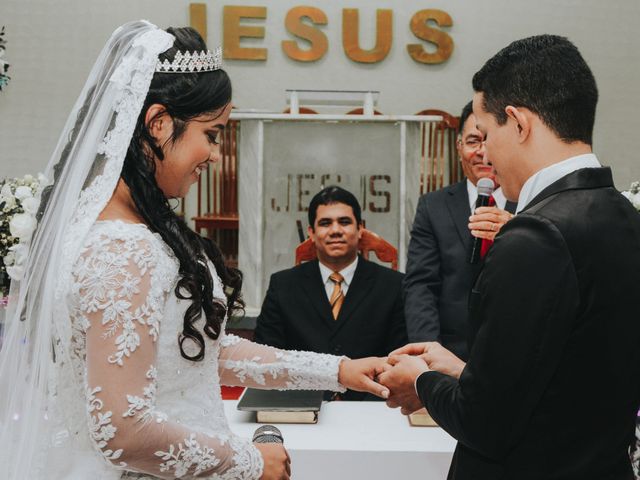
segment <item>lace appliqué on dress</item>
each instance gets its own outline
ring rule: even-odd
[[[194,468],[193,475],[197,475],[209,469],[216,467],[220,462],[215,456],[213,449],[201,446],[197,440],[195,433],[192,433],[188,439],[184,439],[184,445],[180,442],[176,448],[172,443],[167,452],[157,451],[155,455],[162,458],[165,462],[160,465],[160,472],[166,472],[170,470],[174,470],[174,475],[179,478],[188,473],[190,469]]]
[[[101,352],[102,358],[92,358],[93,370],[86,370],[88,388],[87,397],[90,437],[102,456],[117,467],[158,475],[165,474],[176,477],[204,475],[216,479],[258,479],[263,469],[262,458],[251,442],[238,439],[229,432],[226,423],[212,423],[213,416],[205,413],[190,423],[182,411],[178,409],[178,420],[156,410],[157,398],[163,390],[167,402],[167,390],[158,389],[159,378],[160,366],[169,358],[181,363],[177,343],[167,344],[167,338],[174,338],[182,318],[167,318],[167,297],[173,289],[178,276],[178,262],[160,238],[141,225],[110,221],[96,223],[74,268],[71,317],[74,328],[76,359],[86,368],[88,338],[100,345],[107,342]],[[141,358],[150,358],[145,376],[130,385],[111,381],[130,368],[139,368]],[[129,449],[126,439],[133,435],[145,436],[144,442]],[[189,364],[185,368],[197,379],[203,364]],[[149,349],[150,344],[165,346],[158,359]],[[198,420],[203,422],[204,431],[194,430]],[[132,473],[127,478],[156,478]],[[214,343],[213,354],[217,357],[219,347]],[[166,332],[159,331],[161,321],[165,326]],[[163,404],[173,406],[173,401]],[[208,368],[216,369],[215,363]]]
[[[345,393],[346,389],[338,383],[338,376],[339,364],[345,357],[339,357],[327,354],[321,354],[309,352],[291,351],[276,352],[276,356],[288,370],[289,381],[287,383],[287,388],[294,389],[321,390],[330,390]]]
[[[275,380],[279,378],[286,378],[285,382],[279,385],[270,382],[274,388],[282,389],[330,390],[340,392],[347,391],[338,381],[338,371],[340,362],[345,358],[331,355],[312,352],[275,350],[271,349],[266,351],[275,356],[275,361],[265,361],[261,355],[254,355],[250,357],[236,360],[231,358],[222,361],[223,369],[232,371],[237,379],[244,384],[249,379],[262,386],[266,386],[270,384],[269,380]],[[221,347],[229,349],[240,345],[243,340],[233,335],[224,335],[220,342]]]
[[[251,480],[260,478],[263,472],[264,464],[262,456],[258,450],[247,441],[234,436],[229,439],[229,445],[235,453],[233,457],[233,461],[235,465],[221,476],[213,476],[212,479],[217,480]]]
[[[97,228],[97,234],[89,238],[88,242],[74,268],[75,285],[74,290],[81,293],[78,307],[74,312],[74,323],[77,328],[89,328],[90,322],[86,319],[87,314],[102,311],[101,325],[106,327],[102,337],[106,339],[115,337],[114,341],[116,348],[115,352],[108,357],[108,362],[122,366],[125,358],[129,357],[139,347],[141,339],[135,325],[148,326],[148,334],[155,343],[158,339],[163,304],[171,286],[166,276],[176,268],[160,261],[150,238],[151,234],[142,226],[127,227],[125,223],[115,223],[104,226],[102,234]],[[151,278],[150,289],[143,304],[133,309],[132,298],[140,292],[140,279],[148,274]],[[139,270],[135,274],[131,270],[132,264]],[[137,235],[132,235],[132,231],[141,230]]]
[[[161,423],[167,421],[167,414],[155,410],[155,405],[157,386],[157,372],[156,368],[152,366],[146,374],[146,378],[151,380],[148,386],[144,387],[143,392],[144,398],[133,395],[127,395],[128,409],[122,416],[125,417],[136,417],[141,421],[146,421],[155,418],[156,423]]]
[[[124,450],[120,449],[114,451],[107,448],[107,442],[115,437],[117,429],[111,424],[112,412],[102,412],[103,405],[102,401],[95,396],[102,391],[101,386],[86,390],[87,404],[87,408],[90,419],[89,431],[92,438],[104,457],[110,462],[119,459]],[[125,464],[120,465],[125,467]]]

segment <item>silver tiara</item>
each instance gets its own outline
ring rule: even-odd
[[[184,52],[178,51],[171,63],[167,60],[162,61],[158,60],[156,65],[155,72],[168,73],[184,73],[205,72],[219,70],[222,66],[222,51],[221,47],[217,47],[213,52],[209,50],[198,52]]]

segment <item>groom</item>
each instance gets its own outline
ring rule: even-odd
[[[502,228],[468,297],[472,332],[470,356],[466,365],[436,343],[407,345],[389,358],[394,367],[377,378],[390,389],[389,406],[402,406],[404,414],[425,405],[438,424],[458,440],[449,475],[449,479],[510,479],[525,480],[578,479],[632,479],[627,449],[633,439],[635,418],[640,402],[640,216],[614,188],[610,168],[603,168],[590,148],[598,93],[593,75],[575,46],[563,37],[541,35],[514,42],[490,59],[473,78],[474,95],[473,110],[485,139],[485,159],[492,163],[507,199],[518,202],[516,217]]]

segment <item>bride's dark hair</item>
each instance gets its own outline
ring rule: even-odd
[[[205,318],[204,333],[213,340],[219,337],[225,315],[243,307],[240,291],[242,282],[241,272],[225,265],[220,249],[214,242],[197,234],[174,212],[155,179],[155,156],[160,161],[164,160],[163,147],[150,134],[145,119],[148,108],[154,104],[162,104],[173,120],[173,134],[167,143],[176,143],[185,131],[188,122],[201,115],[210,115],[210,119],[215,119],[230,102],[232,90],[228,75],[222,69],[211,72],[178,74],[172,73],[155,73],[132,137],[125,159],[121,177],[129,188],[138,211],[152,231],[157,232],[171,249],[179,262],[179,279],[174,291],[178,298],[192,300],[185,313],[182,334],[178,340],[182,356],[187,359],[196,361],[204,359],[205,349],[204,337],[195,325],[204,312]],[[158,59],[172,61],[177,51],[200,51],[208,49],[202,38],[193,28],[167,28],[175,38],[174,46],[160,55]],[[227,299],[227,307],[213,299],[213,280],[206,260],[210,259],[222,281]],[[189,354],[183,346],[188,338],[198,346],[197,354]]]

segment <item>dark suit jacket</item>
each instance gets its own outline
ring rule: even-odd
[[[419,201],[412,229],[404,282],[405,298],[405,313],[409,342],[437,341],[464,360],[468,358],[468,337],[469,333],[467,301],[477,267],[468,263],[473,239],[468,228],[468,220],[471,215],[466,180],[422,196]],[[505,209],[515,212],[515,204],[508,202]]]
[[[632,479],[627,449],[634,436],[635,419],[640,400],[640,214],[614,189],[610,168],[580,169],[551,184],[501,230],[483,265],[469,299],[473,341],[469,360],[459,380],[432,371],[419,376],[416,388],[435,421],[459,441],[448,477],[455,480],[476,479],[550,480],[555,479]]]
[[[329,302],[321,277],[318,260],[316,260],[273,274],[256,326],[254,341],[280,348],[310,351],[359,358],[371,356],[386,356],[390,351],[407,343],[402,300],[402,274],[369,261],[360,258],[337,320],[333,319]],[[365,394],[358,392],[348,392],[342,398],[353,400],[365,399]]]

